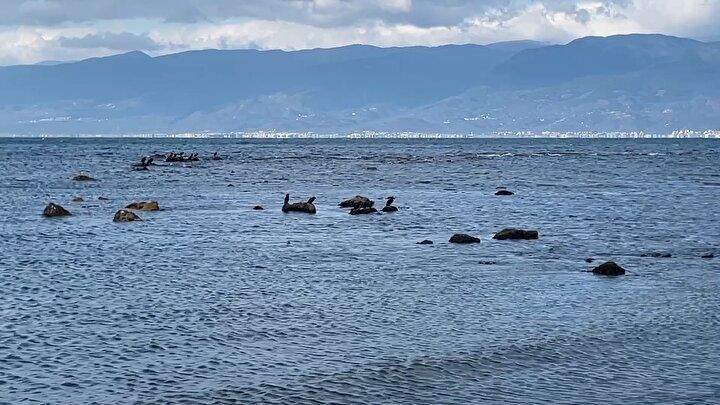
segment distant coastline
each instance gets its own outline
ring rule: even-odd
[[[541,139],[650,139],[683,139],[687,138],[700,139],[720,139],[720,130],[708,130],[702,131],[684,130],[663,134],[638,131],[622,132],[601,132],[579,131],[564,132],[546,131],[539,132],[529,131],[520,131],[494,132],[485,134],[465,133],[399,132],[365,131],[342,133],[327,133],[272,131],[213,132],[144,133],[112,134],[0,134],[0,138],[151,138],[164,139],[168,138],[189,139],[298,139],[442,139],[526,139],[534,138]]]

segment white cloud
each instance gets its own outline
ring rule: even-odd
[[[224,48],[298,49],[364,43],[383,46],[404,45],[438,45],[448,43],[486,43],[503,40],[526,39],[561,42],[588,35],[607,35],[638,32],[720,39],[720,0],[388,0],[265,0],[229,1],[173,0],[171,4],[166,1],[114,0],[95,2],[72,0],[61,0],[0,0],[0,64],[29,63],[50,59],[76,59],[107,54],[136,47],[157,54],[189,49]]]

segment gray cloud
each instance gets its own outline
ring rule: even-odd
[[[125,32],[121,33],[102,32],[102,33],[87,34],[81,37],[58,37],[59,45],[66,48],[80,48],[84,49],[97,48],[104,48],[119,51],[144,50],[151,51],[161,49],[161,45],[157,43],[146,35],[139,35]]]
[[[530,4],[542,4],[547,10],[578,13],[578,0],[216,0],[212,1],[200,0],[101,0],[97,1],[77,0],[1,0],[0,25],[54,25],[64,23],[77,23],[136,18],[159,19],[167,22],[188,23],[208,21],[221,22],[237,18],[248,19],[280,20],[325,27],[350,25],[372,20],[381,20],[387,23],[404,23],[422,27],[458,25],[466,18],[492,12],[495,17],[511,18],[521,12]],[[631,0],[609,0],[602,2],[604,8],[610,8],[614,5],[625,7]],[[580,14],[579,20],[588,18],[585,12]]]

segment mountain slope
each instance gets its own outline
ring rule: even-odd
[[[154,58],[139,52],[49,66],[37,65],[0,68],[0,133],[45,133],[104,132],[282,130],[329,132],[360,130],[471,132],[562,130],[566,131],[643,130],[661,132],[687,128],[706,129],[720,126],[720,45],[661,35],[627,35],[623,36],[582,38],[565,45],[547,45],[527,40],[487,45],[452,45],[437,47],[381,48],[363,45],[298,51],[214,50],[184,52]]]

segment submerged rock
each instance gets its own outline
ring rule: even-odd
[[[481,265],[495,265],[498,263],[494,261],[481,261],[477,263]]]
[[[82,197],[78,196],[77,196],[72,199],[72,202],[78,202],[76,203],[83,202],[84,202],[84,199]]]
[[[532,230],[527,230],[512,228],[506,228],[496,233],[493,237],[493,239],[500,240],[522,240],[539,239],[539,232]]]
[[[114,222],[125,222],[138,221],[142,219],[132,211],[128,210],[119,210],[119,212],[118,210],[114,216],[113,221]]]
[[[103,201],[109,201],[109,198],[104,197],[100,196],[99,195],[98,200]]]
[[[466,234],[455,234],[450,238],[449,242],[451,243],[464,244],[476,243],[480,243],[481,241],[480,239]]]
[[[368,208],[373,207],[374,201],[367,197],[359,195],[357,195],[349,199],[343,201],[339,203],[339,206],[345,208]]]
[[[253,210],[263,210],[265,209],[261,206],[257,205],[253,207]]]
[[[420,242],[417,242],[417,244],[422,245],[431,245],[435,243],[431,240],[424,240]]]
[[[708,253],[703,255],[702,254],[701,258],[706,259],[712,259],[716,256],[712,253]]]
[[[586,258],[585,261],[587,263],[591,263],[595,260],[592,258]]]
[[[497,196],[510,196],[514,195],[514,193],[508,190],[504,189],[500,189],[494,194]]]
[[[646,253],[641,255],[641,257],[661,258],[671,258],[672,256],[672,254],[671,253],[651,252],[650,253]]]
[[[609,276],[618,276],[623,275],[626,273],[624,269],[614,262],[610,261],[605,263],[604,263],[597,267],[591,271],[595,274]]]
[[[47,217],[69,216],[73,215],[63,207],[59,205],[54,203],[50,203],[44,208],[43,215]]]
[[[92,181],[96,179],[84,174],[79,174],[81,175],[77,175],[72,179],[75,181]]]
[[[157,201],[153,201],[147,202],[142,201],[140,202],[134,202],[130,204],[125,207],[127,209],[139,210],[148,211],[157,211],[159,210],[159,206]]]

